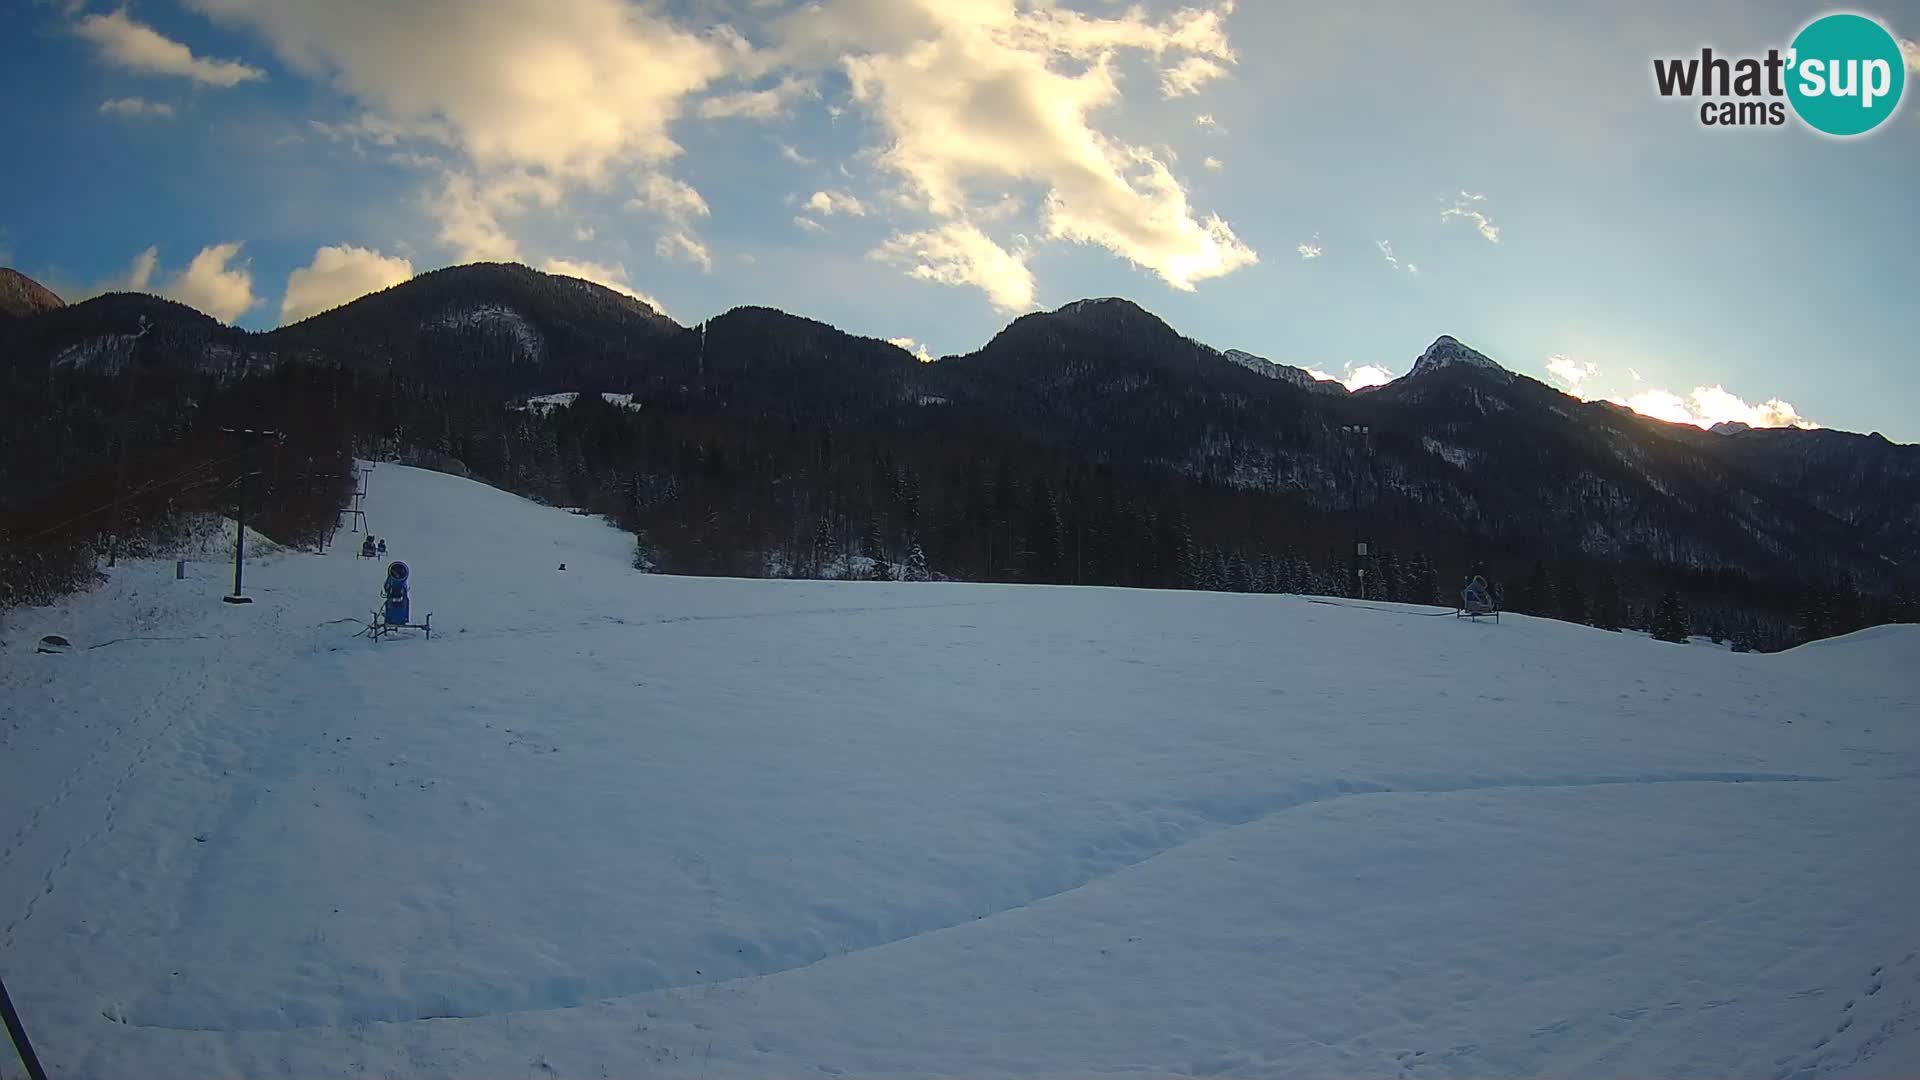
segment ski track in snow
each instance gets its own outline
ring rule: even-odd
[[[624,534],[448,477],[382,465],[370,485],[370,521],[415,568],[416,611],[438,610],[434,640],[355,641],[380,563],[281,553],[249,569],[253,606],[227,608],[216,567],[171,582],[171,565],[129,563],[100,591],[8,619],[0,657],[0,966],[56,1076],[791,1075],[1755,1075],[1780,1080],[1920,1071],[1920,922],[1898,903],[1920,886],[1906,833],[1920,808],[1911,635],[1896,627],[1769,658],[1666,645],[1527,619],[1469,626],[1422,609],[1255,597],[987,586],[694,580],[635,575]],[[67,656],[34,656],[29,642],[52,629],[76,641]]]
[[[1182,844],[1209,837],[1213,832],[1245,825],[1289,811],[1336,799],[1373,795],[1436,795],[1511,790],[1602,787],[1633,785],[1700,783],[1785,783],[1830,782],[1833,778],[1784,774],[1726,772],[1580,778],[1473,780],[1408,788],[1346,780],[1308,787],[1319,793],[1288,795],[1247,817],[1224,817],[1213,822],[1214,828],[1193,835]],[[399,1014],[354,1015],[314,1024],[287,1023],[261,1027],[204,1027],[150,1023],[134,1017],[123,1021],[134,1026],[164,1030],[212,1032],[285,1030],[299,1028],[444,1019],[473,1019],[524,1011],[573,1008],[586,1001],[666,990],[688,990],[734,982],[737,978],[647,983],[610,980],[567,994],[545,996],[535,1004],[502,1011],[487,1009],[467,1010],[455,1002]],[[915,930],[896,937],[859,945],[840,952],[826,953],[788,965],[755,972],[752,977],[777,975],[810,966],[823,960],[896,944],[965,924],[952,921]],[[1022,909],[1042,901],[1074,891],[1173,850],[1170,846],[1137,859],[1129,859],[1067,888],[1036,896],[967,921],[976,922]]]

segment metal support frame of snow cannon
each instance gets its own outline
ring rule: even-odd
[[[1491,617],[1498,624],[1501,612],[1498,608],[1490,606],[1470,608],[1462,607],[1455,611],[1456,618],[1465,618],[1475,622],[1484,617]]]
[[[400,631],[417,629],[424,632],[426,639],[431,640],[431,611],[421,623],[387,623],[383,612],[376,610],[371,613],[371,617],[367,627],[360,633],[377,642],[391,636],[397,635]]]

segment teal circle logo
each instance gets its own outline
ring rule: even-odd
[[[1889,31],[1873,19],[1847,12],[1822,16],[1806,26],[1792,41],[1788,61],[1788,99],[1801,119],[1816,130],[1834,136],[1855,136],[1873,130],[1893,114],[1904,89],[1906,69],[1899,43]]]

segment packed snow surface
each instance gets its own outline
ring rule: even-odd
[[[1262,596],[1000,586],[679,579],[633,572],[631,538],[594,519],[539,507],[461,478],[381,464],[365,500],[370,525],[412,569],[415,615],[433,612],[434,639],[355,639],[384,572],[345,534],[329,554],[277,553],[248,568],[249,607],[225,606],[219,566],[128,562],[94,593],[9,616],[0,661],[0,972],[56,1077],[745,1077],[858,1076],[1755,1077],[1920,1075],[1920,632],[1886,627],[1771,657],[1665,644],[1521,617],[1473,625],[1416,608]],[[71,654],[34,654],[43,633],[70,637]]]

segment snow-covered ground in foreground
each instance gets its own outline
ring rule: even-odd
[[[414,571],[415,613],[433,612],[433,641],[353,639],[384,566],[355,558],[350,536],[326,556],[283,552],[248,568],[252,606],[228,607],[218,566],[130,562],[97,592],[10,617],[0,658],[0,969],[55,1077],[1147,1076],[1530,1077],[1920,1076],[1920,628],[1884,628],[1770,657],[1677,646],[1519,617],[1474,625],[1411,608],[1339,606],[1299,598],[1000,586],[678,579],[634,573],[626,534],[453,477],[383,464],[370,478],[370,525]],[[31,652],[48,631],[75,641],[67,656]]]

